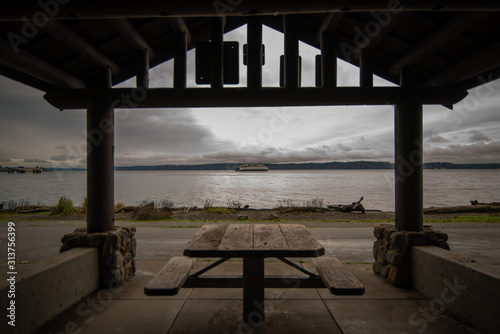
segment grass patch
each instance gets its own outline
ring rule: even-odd
[[[231,208],[221,207],[204,207],[202,210],[207,213],[216,214],[233,214],[237,212],[237,210]]]
[[[64,196],[61,196],[56,206],[51,209],[51,215],[66,215],[64,216],[76,214],[77,210],[73,205],[73,204],[72,200],[68,197]]]
[[[446,222],[453,223],[500,223],[500,216],[456,216],[451,218],[445,219],[424,219],[424,222],[429,223],[448,223]]]
[[[138,207],[134,211],[133,219],[141,221],[150,221],[167,220],[172,217],[172,212],[170,209],[162,207],[163,208],[155,208],[155,202],[147,200],[139,203]]]
[[[393,223],[396,221],[393,219],[373,219],[371,220],[323,220],[320,222],[325,223]]]
[[[22,199],[17,201],[11,200],[7,202],[4,202],[6,201],[0,203],[0,211],[6,212],[9,213],[14,213],[30,207],[32,206],[31,202],[27,200]]]

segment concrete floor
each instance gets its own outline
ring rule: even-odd
[[[325,289],[266,289],[266,318],[263,322],[258,317],[250,326],[242,321],[242,289],[198,289],[184,288],[177,296],[147,296],[143,294],[144,287],[166,261],[138,261],[138,271],[121,291],[101,291],[83,301],[40,330],[39,334],[60,333],[138,333],[142,334],[153,333],[215,333],[219,334],[240,333],[306,334],[311,333],[394,333],[401,334],[414,333],[459,334],[476,332],[444,313],[435,315],[430,308],[430,301],[413,290],[395,288],[373,273],[370,264],[354,264],[346,266],[367,288],[364,296],[333,296]],[[234,274],[241,273],[243,262],[237,260],[227,262],[212,270],[209,274]],[[286,274],[297,273],[294,269],[279,262],[268,260],[266,264],[266,274]],[[194,270],[201,268],[208,262],[198,261]],[[309,263],[305,263],[305,267],[311,268]]]

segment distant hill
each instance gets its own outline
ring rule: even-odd
[[[352,161],[350,162],[338,162],[316,163],[295,163],[273,164],[266,164],[270,170],[330,170],[351,169],[355,170],[374,169],[394,169],[394,163],[384,162],[362,161]],[[115,170],[122,171],[132,171],[171,170],[234,170],[238,163],[217,163],[215,164],[185,165],[167,165],[145,166],[115,167]],[[500,163],[484,163],[462,164],[457,164],[446,162],[431,162],[429,163],[424,163],[424,169],[500,169]]]

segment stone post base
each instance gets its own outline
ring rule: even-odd
[[[87,233],[85,228],[78,228],[72,233],[66,234],[62,239],[63,244],[60,249],[60,253],[78,247],[93,247],[98,248],[99,256],[99,283],[101,288],[110,288],[122,285],[127,279],[135,273],[136,269],[135,260],[136,250],[135,227],[124,227],[100,233]]]
[[[448,238],[447,234],[442,232],[432,230],[430,227],[425,226],[424,231],[420,232],[399,231],[391,224],[383,224],[374,228],[374,235],[377,239],[374,244],[373,251],[373,255],[375,259],[373,266],[373,271],[385,278],[393,285],[401,287],[411,287],[410,258],[409,250],[411,246],[433,245],[448,250],[450,249],[447,242]]]

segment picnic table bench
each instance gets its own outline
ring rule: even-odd
[[[252,316],[258,315],[264,319],[264,288],[328,288],[333,295],[363,295],[365,288],[335,257],[324,257],[325,250],[303,225],[297,224],[215,224],[203,226],[190,241],[182,256],[171,258],[165,266],[157,273],[144,290],[146,295],[176,295],[182,287],[227,288],[243,288],[243,298],[244,320],[248,322]],[[300,276],[281,276],[264,275],[264,261],[265,257],[274,257],[305,274]],[[233,257],[243,258],[243,275],[231,276],[212,276],[203,274]],[[197,258],[221,258],[195,273],[190,273]],[[287,259],[287,258],[311,258],[317,274],[306,269]]]

